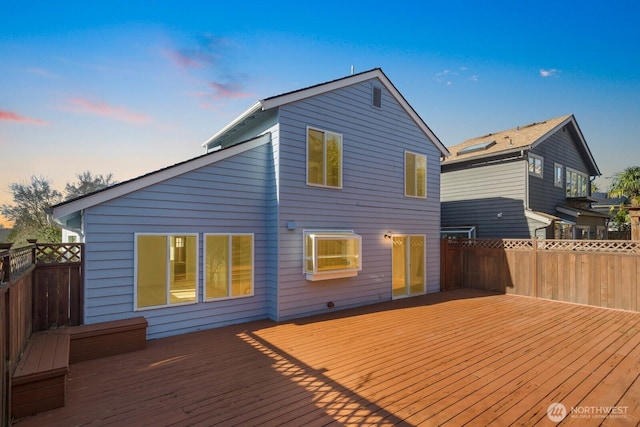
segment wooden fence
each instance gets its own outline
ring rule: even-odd
[[[66,326],[78,325],[83,323],[82,263],[84,246],[80,244],[33,244],[27,247],[12,249],[0,247],[0,411],[0,426],[8,425],[10,418],[10,397],[9,393],[11,377],[32,332]]]
[[[441,241],[441,289],[446,290],[467,287],[568,302],[635,311],[640,311],[640,243],[633,241],[569,240],[517,240],[451,239]]]

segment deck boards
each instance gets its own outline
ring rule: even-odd
[[[121,425],[225,425],[259,426],[394,425],[555,425],[545,415],[550,403],[561,402],[566,408],[615,406],[626,411],[622,418],[566,417],[564,425],[637,425],[640,421],[640,313],[627,312],[463,289],[280,323],[262,321],[150,341],[145,350],[71,365],[67,383],[67,406],[17,421],[16,426]]]

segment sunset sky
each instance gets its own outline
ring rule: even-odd
[[[608,177],[640,161],[640,2],[615,0],[512,1],[366,2],[322,1],[303,7],[304,2],[126,1],[91,2],[70,0],[63,2],[44,1],[4,2],[0,9],[0,204],[11,202],[10,183],[27,182],[32,175],[49,178],[60,192],[81,171],[112,175],[120,182],[205,153],[200,144],[257,100],[348,75],[352,65],[357,73],[379,66],[447,147],[479,135],[573,113],[604,176],[597,182],[604,191]]]

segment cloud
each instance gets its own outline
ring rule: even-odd
[[[457,71],[454,71],[447,69],[444,70],[435,74],[433,80],[439,83],[442,83],[448,86],[452,86],[456,82],[462,79],[474,82],[478,82],[480,77],[476,74],[469,76],[468,75],[469,68],[465,66],[460,66]]]
[[[29,124],[33,124],[40,125],[48,123],[43,120],[32,118],[19,115],[13,112],[0,110],[0,121],[11,121],[21,123]]]
[[[231,44],[229,40],[225,38],[215,36],[209,33],[204,33],[198,37],[195,47],[175,49],[171,48],[165,49],[163,51],[166,57],[175,65],[181,68],[186,69],[194,68],[197,69],[218,65],[227,55],[226,51]]]
[[[242,85],[238,83],[223,83],[211,81],[208,85],[214,92],[209,96],[213,99],[237,99],[250,98],[254,96],[253,94],[242,91]]]
[[[551,68],[553,69],[540,69],[539,72],[540,76],[544,78],[548,77],[557,76],[560,72],[559,70],[555,69]]]
[[[133,123],[145,123],[150,121],[150,117],[145,114],[135,112],[121,106],[113,106],[101,101],[95,101],[82,98],[72,98],[67,101],[67,104],[62,107],[62,109],[76,113],[96,115],[122,121]]]

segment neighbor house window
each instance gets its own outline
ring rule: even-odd
[[[253,234],[204,234],[204,300],[250,296],[254,295],[254,239]]]
[[[529,152],[528,163],[529,161],[528,168],[529,174],[535,176],[542,178],[543,176],[543,157],[530,153]]]
[[[554,163],[554,186],[562,188],[563,186],[563,179],[564,173],[562,164]]]
[[[356,276],[361,269],[361,237],[351,231],[314,231],[304,230],[304,266],[303,271],[307,279],[313,281]]]
[[[427,163],[425,155],[409,152],[405,152],[405,196],[410,197],[426,198],[426,172]]]
[[[178,235],[158,234],[135,234],[135,309],[141,309],[185,303],[193,303],[197,301],[196,294],[198,253],[197,240],[197,234],[182,234]]]
[[[566,168],[566,178],[565,182],[566,190],[566,197],[588,197],[588,188],[590,184],[589,177],[585,174],[569,168]]]
[[[576,225],[575,228],[575,239],[583,240],[587,240],[591,237],[590,236],[591,227],[586,225]]]
[[[573,231],[574,225],[562,222],[556,222],[554,228],[554,239],[573,239]]]
[[[307,184],[311,185],[338,188],[342,188],[342,135],[326,131],[311,128],[307,128]]]

